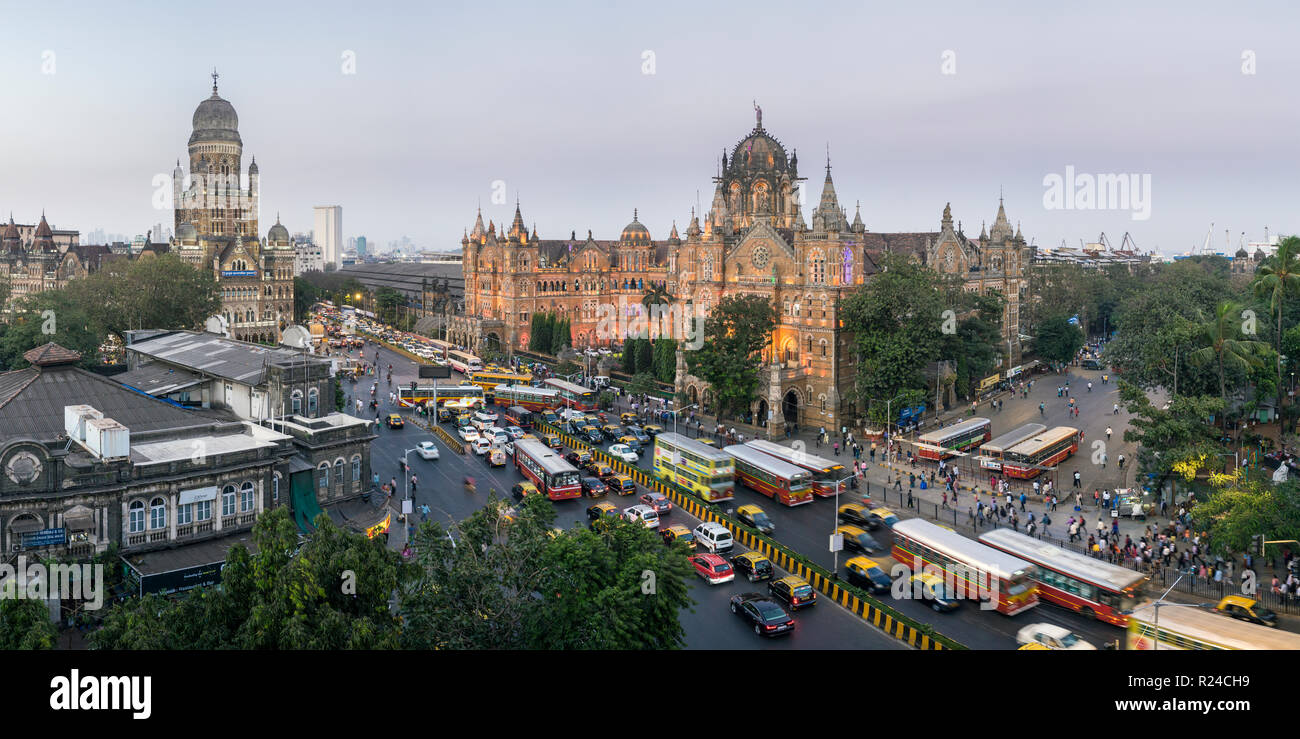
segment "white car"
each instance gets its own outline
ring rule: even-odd
[[[478,431],[470,426],[462,426],[458,428],[458,433],[463,442],[472,443],[478,441],[480,438]]]
[[[472,447],[475,454],[482,456],[492,449],[492,444],[488,439],[480,437],[472,442]]]
[[[1071,631],[1062,627],[1045,623],[1035,623],[1023,627],[1017,634],[1017,643],[1022,645],[1030,643],[1037,643],[1054,650],[1096,650],[1095,646],[1081,639]]]
[[[505,443],[502,447],[503,451],[510,457],[514,457],[515,452],[514,445],[513,441]]]
[[[511,435],[504,429],[497,427],[493,427],[486,430],[484,436],[492,440],[494,444],[503,444],[512,440]]]
[[[632,464],[636,464],[639,459],[639,455],[626,444],[614,444],[607,449],[608,453],[612,455],[620,458],[625,462]]]
[[[512,440],[516,440],[521,438],[525,435],[525,431],[521,428],[517,426],[508,426],[505,430]]]
[[[660,524],[658,515],[654,508],[647,505],[640,504],[629,507],[623,511],[623,518],[631,522],[640,522],[646,527],[652,529],[658,529]]]
[[[436,460],[440,459],[440,453],[433,441],[421,441],[417,446],[417,452],[422,459],[429,460]]]

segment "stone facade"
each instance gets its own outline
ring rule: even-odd
[[[760,395],[750,410],[756,423],[771,418],[775,429],[785,421],[831,428],[857,419],[861,409],[846,408],[840,399],[855,385],[855,336],[840,325],[839,302],[871,279],[883,254],[903,254],[939,272],[960,278],[968,292],[998,292],[1006,299],[1001,350],[1013,365],[1020,357],[1019,315],[1031,253],[1018,227],[1013,228],[1000,201],[992,228],[970,239],[945,206],[936,232],[876,233],[867,228],[858,207],[851,222],[835,191],[828,156],[820,199],[806,224],[800,207],[798,158],[764,129],[760,110],[754,128],[720,159],[712,203],[702,222],[693,211],[683,240],[674,223],[667,239],[656,242],[636,214],[617,240],[600,242],[589,231],[585,239],[545,240],[526,228],[518,205],[509,230],[483,224],[481,214],[462,240],[465,281],[465,316],[453,321],[450,341],[474,348],[498,345],[515,349],[527,347],[531,315],[538,311],[555,311],[571,320],[574,347],[616,344],[625,336],[602,330],[611,308],[621,317],[646,319],[642,299],[650,289],[662,286],[677,305],[706,314],[723,296],[750,293],[768,297],[778,309],[778,324],[764,353]],[[706,383],[685,373],[685,361],[678,360],[677,390],[692,403],[711,400]],[[659,330],[656,321],[646,321],[652,336]]]

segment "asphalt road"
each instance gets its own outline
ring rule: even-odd
[[[699,579],[693,581],[691,595],[697,604],[680,615],[688,648],[725,649],[898,649],[907,648],[833,602],[824,601],[795,613],[796,629],[793,635],[771,639],[756,637],[743,621],[729,612],[729,600],[732,594],[752,591],[765,592],[766,583],[750,583],[742,577],[734,582],[710,587]],[[449,450],[440,438],[410,422],[400,431],[382,427],[372,447],[372,466],[383,482],[396,477],[401,488],[403,477],[399,472],[399,462],[404,452],[424,440],[433,440],[440,448],[440,459],[425,461],[413,452],[409,460],[420,481],[413,497],[415,509],[427,504],[431,518],[449,523],[464,518],[485,505],[492,488],[501,497],[508,497],[511,485],[523,479],[514,467],[491,468],[484,459],[471,453],[461,456]],[[556,502],[556,525],[565,528],[587,525],[586,509],[593,501],[585,498]],[[415,379],[414,363],[399,354],[380,348],[380,366],[394,365],[394,385]],[[680,523],[692,528],[700,522],[682,511],[676,510],[664,517],[666,524]],[[636,503],[635,496],[610,496],[604,499],[624,508]],[[382,378],[379,391],[380,411],[387,414],[387,381]],[[373,378],[364,378],[355,384],[367,401]],[[467,475],[475,478],[478,490],[473,494],[466,493],[462,482]],[[345,382],[345,394],[354,395],[353,386]],[[373,361],[373,344],[367,356]],[[745,550],[740,546],[732,554]]]

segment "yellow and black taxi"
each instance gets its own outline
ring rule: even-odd
[[[793,611],[805,607],[815,605],[817,601],[816,593],[808,582],[800,577],[794,575],[771,581],[768,586],[768,592],[775,598],[785,602]]]
[[[630,495],[636,493],[636,485],[632,478],[626,475],[618,474],[613,474],[604,480],[611,490],[620,495]]]
[[[1269,627],[1277,627],[1278,623],[1276,614],[1256,600],[1240,595],[1230,595],[1223,598],[1216,606],[1215,610],[1230,617]]]
[[[458,427],[471,426],[472,424],[472,414],[467,412],[463,413],[456,414],[455,422]]]
[[[680,541],[692,551],[696,549],[697,545],[693,534],[688,527],[679,524],[675,524],[668,527],[661,532],[665,545],[671,546],[674,543]]]
[[[642,448],[641,443],[634,434],[624,433],[614,441],[618,444],[623,444],[629,447],[634,452],[639,454]]]
[[[557,424],[559,421],[558,415],[553,411],[548,410],[542,412],[540,416],[543,422],[553,425]]]
[[[487,453],[489,465],[495,467],[503,467],[507,464],[508,458],[504,449],[499,447],[492,447]]]
[[[444,407],[439,407],[436,412],[436,418],[438,423],[447,423],[452,421],[454,417],[451,411]]]
[[[532,482],[526,481],[522,481],[514,484],[511,489],[511,494],[517,499],[523,499],[526,495],[539,494],[539,490]]]
[[[621,423],[626,425],[636,423],[639,419],[636,413],[628,412],[622,412],[619,417]]]
[[[862,527],[873,528],[877,527],[879,523],[872,523],[869,510],[864,505],[857,503],[848,503],[842,505],[838,508],[837,515],[838,519],[847,523]]]
[[[585,465],[585,469],[595,476],[603,480],[614,474],[612,467],[597,459],[593,458]]]
[[[732,557],[731,562],[736,571],[745,575],[750,582],[769,580],[773,577],[774,571],[772,562],[765,556],[757,552],[750,551]]]
[[[758,530],[760,533],[767,534],[773,533],[775,529],[775,525],[764,511],[758,505],[744,505],[736,508],[736,517],[743,523]]]
[[[647,436],[654,437],[666,430],[661,426],[656,424],[646,424],[640,428]]]
[[[845,562],[846,579],[849,583],[868,590],[873,593],[888,592],[892,586],[892,580],[874,560],[861,556],[855,556]]]
[[[556,449],[560,449],[562,445],[559,435],[548,433],[543,433],[542,437],[549,448]]]
[[[563,455],[564,460],[576,467],[581,468],[585,468],[592,458],[591,452],[587,450],[575,450],[567,452]]]
[[[872,528],[882,525],[888,528],[892,528],[900,519],[890,508],[878,507],[870,510],[869,516],[871,520],[876,522],[876,526],[872,526]]]
[[[863,529],[858,526],[845,524],[837,527],[836,533],[843,535],[844,548],[871,554],[883,551],[883,547]]]
[[[575,435],[587,442],[593,444],[599,444],[603,442],[603,436],[601,431],[593,424],[588,423],[581,426],[579,433]]]
[[[751,592],[734,595],[730,600],[730,610],[751,626],[756,635],[770,637],[792,633],[795,628],[795,621],[785,610],[780,603],[769,596],[759,593]]]
[[[611,524],[620,517],[619,509],[611,503],[607,502],[599,502],[587,509],[587,516],[589,520],[589,527],[595,530],[598,526]]]
[[[404,427],[404,420],[401,415],[395,413],[387,415],[386,424],[389,428],[400,428]]]
[[[597,498],[605,496],[609,490],[607,485],[604,481],[592,476],[585,476],[580,479],[580,484],[583,494],[591,498]]]
[[[612,441],[617,439],[622,433],[622,429],[620,425],[616,424],[607,424],[601,427],[601,432],[605,439]]]
[[[934,572],[925,572],[912,575],[909,579],[909,584],[912,589],[912,597],[926,601],[934,611],[941,613],[955,611],[960,605],[960,601],[946,586],[943,577]]]
[[[711,585],[723,584],[735,580],[735,570],[724,558],[719,555],[711,553],[701,553],[691,556],[690,561],[695,568],[697,573]]]

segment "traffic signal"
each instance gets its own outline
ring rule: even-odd
[[[410,388],[413,392],[415,391],[417,386],[417,382],[416,380],[412,380],[410,384]]]
[[[1255,556],[1262,557],[1263,555],[1263,544],[1264,540],[1262,535],[1252,535],[1251,540],[1251,551]]]

